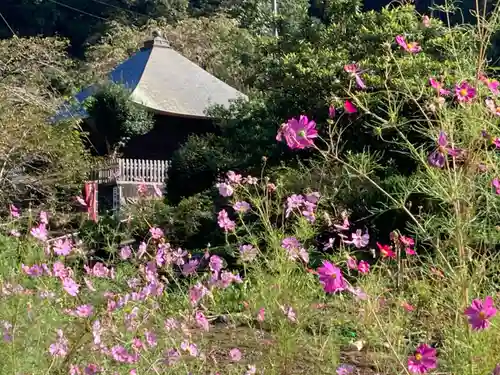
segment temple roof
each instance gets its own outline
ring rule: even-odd
[[[171,48],[166,40],[157,36],[145,42],[144,47],[113,70],[107,77],[111,82],[122,85],[131,92],[130,97],[132,101],[145,107],[156,113],[192,117],[207,118],[206,110],[213,105],[221,105],[227,108],[232,100],[247,99],[245,95],[212,75]],[[65,105],[56,115],[52,121],[57,121],[71,117],[88,117],[86,111],[79,105],[69,107]],[[97,90],[97,86],[90,86],[76,95],[74,99],[80,104]]]

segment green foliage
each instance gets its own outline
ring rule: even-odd
[[[139,0],[135,1],[121,0],[92,1],[88,0],[52,1],[26,0],[21,1],[11,0],[5,0],[3,4],[2,13],[9,24],[19,36],[35,36],[40,35],[49,36],[60,35],[71,40],[71,51],[75,56],[83,57],[85,44],[93,43],[106,33],[106,22],[113,21],[128,25],[131,24],[142,25],[152,19],[161,18],[168,22],[174,22],[183,18],[187,15],[188,0]],[[2,23],[0,30],[0,38],[12,37],[12,31]]]
[[[97,222],[90,220],[84,222],[79,229],[78,237],[85,245],[89,249],[96,251],[103,250],[107,252],[113,252],[122,240],[128,239],[128,231],[125,225],[116,218],[111,216],[103,217]],[[102,252],[99,254],[107,254]]]
[[[168,173],[167,188],[167,192],[168,200],[173,203],[179,202],[182,197],[188,197],[212,187],[221,165],[231,166],[232,157],[223,147],[220,137],[212,134],[205,136],[191,135],[184,146],[173,155]]]
[[[126,144],[131,138],[145,134],[152,130],[154,126],[154,122],[152,114],[129,99],[130,92],[119,85],[111,84],[102,88],[91,97],[85,105],[88,112],[99,134],[105,138],[108,149],[108,153],[115,152]]]

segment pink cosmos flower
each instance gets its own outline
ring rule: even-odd
[[[282,124],[276,137],[276,141],[280,141],[284,138],[289,148],[294,149],[305,149],[314,146],[314,140],[318,135],[316,128],[316,122],[308,120],[307,116],[301,115],[298,120],[294,118],[289,119],[287,123]]]
[[[333,249],[333,245],[334,245],[335,238],[329,238],[327,243],[324,244],[323,249],[324,250]]]
[[[472,101],[476,96],[477,92],[475,88],[470,85],[466,80],[455,86],[455,93],[458,101],[461,102],[468,103]]]
[[[416,253],[413,247],[415,243],[413,238],[401,235],[400,237],[399,235],[399,240],[404,247],[407,255],[415,255]]]
[[[431,25],[431,21],[429,17],[430,16],[424,15],[422,18],[422,25],[426,28],[430,27]]]
[[[139,359],[139,355],[138,353],[130,354],[123,346],[117,345],[111,348],[111,355],[114,360],[118,362],[132,364],[132,363],[136,363]]]
[[[267,191],[270,193],[275,192],[277,188],[275,184],[273,183],[268,183],[266,187],[267,187]]]
[[[237,362],[241,360],[242,359],[242,355],[241,351],[238,348],[234,348],[230,350],[229,354],[232,361]]]
[[[10,206],[10,215],[14,218],[19,218],[20,216],[20,212],[19,208],[12,204]]]
[[[358,266],[357,261],[355,257],[348,256],[347,261],[347,267],[350,269],[357,270]]]
[[[443,87],[443,83],[441,82],[439,82],[435,79],[431,77],[432,78],[429,78],[430,85],[437,91],[438,95],[442,95],[445,96],[450,94],[451,93],[450,90],[444,89]]]
[[[104,264],[100,262],[96,262],[91,269],[88,265],[84,265],[84,269],[86,272],[88,274],[95,277],[106,278],[114,278],[114,272],[113,268],[109,268],[104,265]]]
[[[349,100],[345,100],[344,105],[344,109],[346,113],[351,114],[357,113],[358,111],[355,105]]]
[[[58,261],[53,264],[52,270],[53,268],[53,275],[58,278],[63,279],[71,276],[72,272],[71,268],[65,266],[62,262]]]
[[[11,230],[10,230],[9,234],[14,237],[20,237],[21,235],[21,234],[18,230],[14,229],[13,229]]]
[[[411,312],[415,310],[415,307],[407,302],[405,301],[404,300],[401,304],[401,308],[402,306],[406,311]]]
[[[132,254],[132,250],[131,250],[130,246],[125,246],[120,249],[120,257],[122,260],[126,260],[130,258]]]
[[[495,79],[491,79],[487,78],[484,74],[482,74],[479,76],[479,80],[487,86],[490,90],[493,95],[498,95],[500,94],[500,90],[499,89],[500,83],[499,81]]]
[[[181,344],[181,349],[188,352],[192,357],[197,357],[199,352],[197,347],[196,344],[191,343],[187,341],[183,341]]]
[[[150,348],[158,346],[157,345],[157,338],[156,334],[152,331],[146,330],[145,333],[145,338],[147,343]]]
[[[287,305],[280,305],[280,308],[284,314],[290,322],[295,323],[297,322],[296,314],[294,310],[291,306]]]
[[[377,242],[376,244],[380,251],[383,258],[396,258],[396,255],[392,249],[389,245],[381,245],[381,244]]]
[[[44,269],[39,265],[35,264],[31,266],[27,266],[23,264],[21,266],[22,271],[26,274],[30,276],[35,277],[42,276],[44,272]]]
[[[349,375],[353,374],[356,370],[357,369],[353,366],[348,364],[341,364],[336,370],[336,374],[339,375]]]
[[[48,232],[45,224],[41,223],[38,226],[31,228],[30,233],[33,237],[41,241],[46,241],[48,237]]]
[[[242,281],[241,277],[237,274],[236,275],[228,271],[222,271],[220,275],[220,280],[214,280],[216,279],[212,280],[217,282],[214,284],[223,289],[225,289],[231,285],[233,283],[242,283]]]
[[[227,211],[223,209],[218,214],[218,224],[220,228],[224,229],[225,232],[234,231],[236,227],[236,223],[234,221],[230,220]]]
[[[216,255],[212,255],[209,262],[209,268],[214,272],[220,272],[223,267],[223,261],[220,257]]]
[[[498,363],[492,373],[492,375],[500,375],[500,362],[499,365]]]
[[[79,289],[80,285],[75,282],[72,278],[68,277],[62,279],[63,287],[63,289],[70,295],[74,297],[79,293]]]
[[[339,231],[344,231],[349,230],[350,226],[349,220],[346,212],[342,212],[342,217],[343,221],[342,225],[336,224],[334,224],[334,227]]]
[[[285,249],[288,255],[290,260],[297,261],[295,260],[302,259],[305,263],[309,263],[309,255],[305,249],[301,246],[298,240],[294,237],[289,237],[282,240],[281,246]]]
[[[190,301],[193,306],[197,305],[200,300],[206,295],[209,293],[208,289],[200,283],[198,283],[191,288],[190,287],[189,293],[189,297]]]
[[[328,110],[328,116],[330,119],[334,119],[336,114],[336,110],[334,106],[332,105],[331,105]]]
[[[500,195],[500,179],[495,177],[492,181],[492,185],[495,189],[496,194],[499,195]]]
[[[92,333],[94,345],[96,345],[97,346],[101,344],[101,338],[102,330],[101,325],[99,320],[95,320],[92,325]]]
[[[486,106],[492,114],[496,116],[500,116],[500,107],[493,99],[489,98],[485,99],[485,104]]]
[[[397,37],[396,35],[396,40],[397,44],[401,47],[407,52],[412,53],[414,54],[422,51],[422,49],[418,43],[416,42],[411,42],[407,43],[403,35],[398,35]]]
[[[12,342],[13,338],[11,332],[12,327],[13,327],[11,323],[7,321],[0,321],[0,322],[3,327],[3,338],[4,342]]]
[[[435,369],[437,366],[436,350],[425,343],[418,346],[414,355],[408,358],[408,368],[411,373],[418,374],[422,374],[426,373],[430,370]]]
[[[237,201],[233,206],[233,208],[236,212],[241,213],[245,213],[250,210],[250,204],[244,201]]]
[[[199,265],[199,260],[197,259],[192,259],[190,260],[182,266],[182,270],[181,271],[184,276],[188,276],[196,273],[197,269]]]
[[[361,73],[363,73],[359,70],[359,66],[356,64],[348,64],[344,66],[344,70],[348,73],[353,77],[354,77],[357,84],[360,89],[365,89],[366,87],[365,83],[364,82],[361,77]]]
[[[147,244],[145,242],[141,242],[138,248],[138,251],[136,255],[138,259],[139,259],[146,254],[147,250]]]
[[[179,324],[174,318],[168,318],[164,323],[165,330],[169,332],[174,330],[178,328]]]
[[[368,299],[368,295],[359,287],[346,286],[348,287],[345,289],[354,295],[356,299],[361,300],[366,300]]]
[[[252,246],[253,245],[247,244],[245,245],[241,245],[239,249],[240,251],[240,255],[241,259],[245,262],[250,262],[254,260],[256,258],[257,254],[257,249]]]
[[[285,216],[287,219],[293,211],[295,209],[299,209],[303,206],[304,202],[304,198],[302,195],[292,194],[291,196],[287,197],[287,202]]]
[[[368,233],[361,234],[363,232],[359,229],[355,232],[351,234],[352,240],[344,240],[344,243],[348,244],[352,244],[357,248],[362,248],[368,245],[370,237]]]
[[[196,311],[195,318],[196,322],[199,327],[206,331],[209,331],[209,323],[203,312],[199,311],[197,313]]]
[[[323,266],[318,268],[319,280],[323,286],[325,293],[334,293],[342,291],[346,289],[346,283],[340,269],[329,261],[323,261]]]
[[[163,232],[160,228],[154,227],[153,227],[149,229],[150,234],[153,239],[158,240],[164,237],[164,233]]]
[[[68,349],[68,340],[66,339],[62,330],[58,329],[57,332],[57,338],[56,342],[50,345],[49,350],[50,354],[55,357],[62,357],[66,356],[69,350]]]
[[[231,185],[230,185],[226,183],[220,183],[216,185],[219,191],[219,194],[224,197],[229,197],[233,195],[234,191]]]
[[[241,183],[242,181],[242,176],[241,174],[237,174],[233,171],[229,171],[226,175],[229,182],[236,185]]]
[[[445,165],[447,159],[447,155],[450,155],[451,157],[455,157],[459,156],[462,152],[461,148],[457,148],[449,145],[448,138],[446,132],[440,131],[437,141],[437,147],[428,157],[428,161],[431,166],[438,168],[443,168]]]
[[[70,254],[73,248],[73,242],[69,239],[60,239],[56,241],[55,241],[53,245],[53,250],[56,255],[62,256],[66,256]]]
[[[265,308],[260,308],[258,313],[257,316],[257,321],[262,322],[264,322],[265,318]]]
[[[148,192],[148,186],[144,183],[140,183],[137,188],[137,193],[140,195],[146,195]]]
[[[365,261],[360,261],[358,265],[358,271],[363,274],[365,274],[369,273],[370,269],[370,265]]]
[[[491,296],[487,296],[484,301],[478,299],[474,299],[471,305],[464,312],[468,317],[469,323],[472,327],[473,330],[482,330],[487,328],[491,325],[489,319],[495,316],[498,310],[493,306],[493,300]]]
[[[258,179],[257,177],[253,177],[249,175],[243,179],[243,183],[250,185],[256,185],[258,183]]]
[[[164,353],[165,361],[165,362],[168,366],[172,366],[180,360],[180,357],[181,355],[177,349],[171,348]]]
[[[84,318],[89,317],[93,314],[93,306],[91,305],[83,305],[76,307],[76,308],[73,313],[76,316]]]

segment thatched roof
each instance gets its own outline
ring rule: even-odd
[[[124,86],[131,91],[130,99],[156,113],[183,116],[204,118],[208,117],[206,111],[211,105],[221,105],[227,108],[231,101],[241,98],[248,99],[245,95],[220,80],[183,56],[171,48],[166,40],[158,36],[145,42],[143,48],[113,70],[108,77],[110,81]],[[86,113],[84,109],[78,106],[69,109],[67,105],[55,115],[54,122],[69,117],[85,117]],[[75,96],[76,102],[81,103],[95,92],[95,85],[83,90]]]

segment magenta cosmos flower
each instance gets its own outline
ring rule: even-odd
[[[455,93],[458,101],[467,103],[472,101],[476,96],[477,92],[475,88],[470,85],[467,81],[464,81],[459,84],[455,86]]]
[[[442,95],[444,95],[445,96],[450,94],[450,91],[446,89],[444,89],[444,84],[441,82],[439,82],[435,79],[431,77],[429,80],[430,85],[436,90],[439,96]]]
[[[431,166],[439,168],[444,168],[446,160],[446,156],[449,155],[453,157],[456,157],[460,155],[462,151],[461,149],[449,146],[448,141],[448,136],[444,131],[440,131],[437,142],[437,149],[430,154],[428,158],[428,161]]]
[[[491,93],[495,95],[499,95],[500,93],[499,86],[500,88],[500,83],[499,81],[495,79],[491,79],[487,77],[483,74],[482,73],[479,77],[479,80],[483,83],[490,89]]]
[[[365,83],[364,82],[361,77],[362,72],[360,71],[359,66],[355,63],[353,64],[348,64],[344,66],[344,71],[354,77],[357,84],[360,89],[365,89],[366,87]]]
[[[356,107],[350,100],[346,100],[344,103],[344,109],[346,113],[351,114],[357,113],[358,111]]]
[[[500,179],[495,177],[492,181],[492,185],[495,189],[496,194],[499,195],[500,195]]]
[[[468,317],[469,324],[471,325],[473,330],[481,330],[485,329],[489,327],[490,323],[489,319],[495,316],[498,310],[493,306],[493,300],[491,296],[487,296],[484,301],[478,299],[474,299],[471,305],[464,312]]]
[[[396,40],[397,44],[403,48],[406,51],[410,53],[416,53],[421,52],[422,49],[420,45],[416,42],[411,42],[407,43],[405,39],[402,35],[398,35],[397,37],[396,35]]]
[[[340,269],[329,261],[323,261],[323,266],[318,268],[319,280],[323,286],[325,293],[333,293],[343,291],[346,287],[346,283]]]
[[[417,347],[414,355],[408,358],[408,368],[411,373],[418,374],[423,374],[427,373],[430,369],[435,369],[437,366],[436,350],[428,345],[426,344],[422,344]]]
[[[305,116],[301,115],[298,121],[296,118],[289,119],[287,123],[282,124],[276,137],[276,141],[280,141],[284,138],[288,146],[292,149],[303,149],[311,147],[315,144],[313,140],[319,135],[316,129],[316,123]]]

